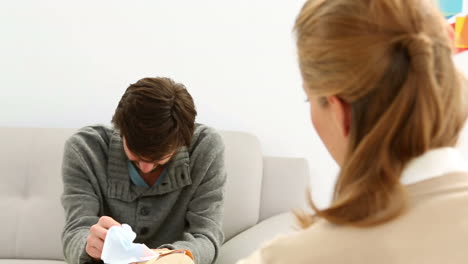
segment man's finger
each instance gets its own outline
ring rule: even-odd
[[[103,241],[97,237],[95,236],[90,235],[87,239],[87,246],[95,248],[99,250],[100,248],[102,251],[103,245]]]
[[[106,229],[108,229],[113,226],[118,226],[122,225],[120,223],[116,221],[112,218],[108,216],[102,216],[99,220],[98,222],[99,224],[100,225]]]
[[[86,246],[86,251],[88,255],[92,257],[92,258],[99,259],[101,258],[102,251],[101,251],[94,247],[89,245]]]
[[[96,225],[91,226],[90,230],[90,234],[93,236],[95,236],[103,241],[104,241],[107,233],[107,229],[103,227],[100,225],[96,224]]]
[[[91,246],[96,249],[101,253],[103,249],[104,241],[99,239],[100,238],[95,238],[94,237],[95,241],[94,240]]]

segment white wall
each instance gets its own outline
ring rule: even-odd
[[[308,108],[297,68],[292,26],[303,0],[209,0],[187,1],[178,0],[164,1],[110,1],[16,0],[3,2],[0,11],[0,126],[79,127],[96,123],[109,124],[115,107],[123,92],[130,83],[147,76],[168,76],[185,84],[194,97],[199,111],[198,121],[222,129],[248,131],[259,136],[265,154],[270,155],[307,157],[311,167],[313,196],[319,205],[325,205],[329,200],[337,168],[310,125]],[[287,179],[294,180],[294,175],[286,175]]]
[[[248,131],[260,137],[264,153],[270,155],[308,157],[313,174],[312,181],[314,196],[319,204],[325,204],[329,199],[336,166],[316,136],[309,121],[308,105],[305,99],[296,62],[292,24],[304,0],[240,0],[232,1],[210,0],[188,1],[110,1],[17,0],[3,2],[0,11],[0,95],[0,126],[78,127],[96,123],[109,124],[115,107],[123,92],[130,83],[147,76],[167,76],[185,84],[194,97],[199,112],[198,121],[222,129]],[[295,175],[286,175],[290,180]]]

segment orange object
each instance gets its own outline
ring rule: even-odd
[[[460,49],[467,49],[468,47],[468,16],[461,16],[456,18],[455,29],[455,46]]]

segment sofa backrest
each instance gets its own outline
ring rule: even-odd
[[[64,141],[76,130],[72,129],[11,128],[0,128],[0,171],[2,175],[0,187],[0,211],[2,215],[0,223],[4,230],[0,239],[0,258],[26,258],[49,259],[63,259],[60,236],[64,223],[64,214],[60,202],[60,195],[62,191],[61,170],[61,164]]]
[[[61,166],[64,143],[77,129],[47,128],[0,128],[0,168],[2,185],[0,183],[0,224],[4,230],[0,239],[0,258],[63,259],[61,241],[61,234],[64,223],[64,214],[60,202],[60,196],[62,191]],[[238,233],[256,224],[259,219],[262,176],[262,156],[258,140],[254,136],[241,132],[220,132],[226,144],[226,163],[228,175],[226,190],[224,229],[227,240]]]
[[[260,213],[261,189],[262,185],[263,165],[263,160],[259,142],[256,137],[246,133],[238,132],[226,132],[221,133],[225,144],[226,150],[225,156],[227,173],[228,174],[226,186],[225,209],[223,227],[226,241],[242,231],[252,226],[258,222]]]

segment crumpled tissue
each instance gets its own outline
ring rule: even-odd
[[[153,251],[143,244],[133,242],[136,237],[136,233],[132,231],[132,228],[126,224],[122,224],[122,226],[112,226],[107,232],[103,247],[101,258],[106,264],[126,264],[136,262],[143,262],[159,256],[159,254]]]

